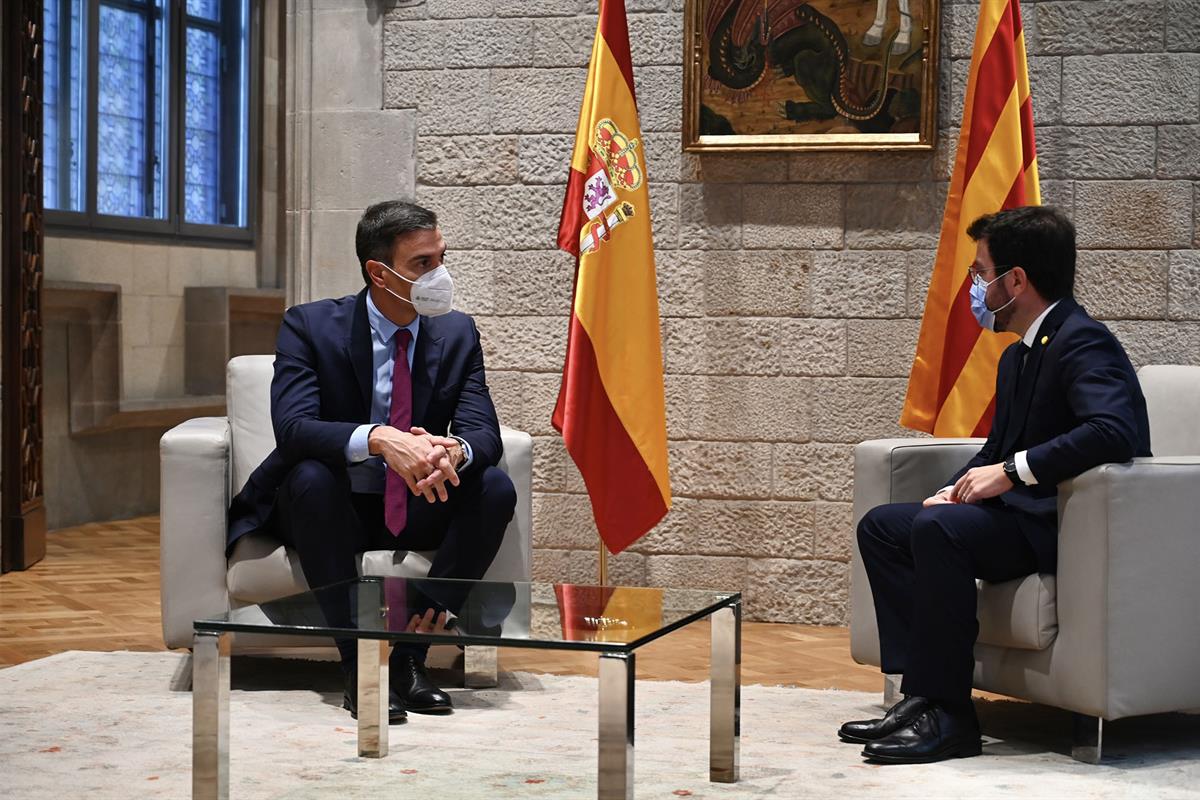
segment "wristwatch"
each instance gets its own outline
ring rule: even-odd
[[[1020,476],[1015,463],[1015,457],[1011,457],[1003,462],[1003,470],[1006,476],[1015,486],[1026,485]]]
[[[463,463],[466,459],[467,448],[466,441],[461,437],[450,435],[449,437],[457,442],[463,455]]]

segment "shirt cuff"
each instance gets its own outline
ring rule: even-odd
[[[371,423],[359,425],[353,432],[344,449],[347,464],[359,463],[370,457],[369,448],[369,433],[378,425]]]
[[[464,459],[457,471],[462,471],[466,469],[471,465],[473,458],[473,452],[470,443],[461,437],[453,437],[459,442],[463,450],[464,455]]]
[[[1019,476],[1026,485],[1036,485],[1037,481],[1029,466],[1027,458],[1027,451],[1019,451],[1014,456],[1014,460],[1017,472]]]

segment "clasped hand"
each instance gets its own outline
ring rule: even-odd
[[[435,609],[429,608],[423,615],[414,613],[406,626],[405,631],[412,633],[422,633],[449,634],[451,630],[448,626],[449,616],[446,611],[438,612],[435,617]]]
[[[969,469],[950,489],[944,489],[923,501],[924,507],[948,503],[976,503],[1000,495],[1012,488],[1013,484],[1004,472],[1003,463]]]
[[[459,443],[451,438],[434,435],[419,427],[413,427],[408,432],[382,425],[372,429],[368,439],[369,453],[383,457],[389,468],[402,477],[412,494],[424,496],[429,503],[448,500],[447,482],[456,487],[460,482],[456,469],[463,457]]]

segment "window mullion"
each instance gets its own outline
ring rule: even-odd
[[[86,69],[81,69],[81,74],[86,74],[86,129],[81,137],[85,143],[86,195],[84,209],[89,226],[95,226],[97,219],[98,197],[98,140],[99,52],[99,18],[100,0],[86,0],[87,21],[86,30]]]
[[[240,13],[237,17],[231,12],[235,5],[240,7],[240,3],[226,2],[219,37],[222,56],[218,76],[218,82],[220,97],[219,118],[225,120],[240,120],[241,89],[240,80],[240,62],[242,55],[238,40],[241,26]],[[239,142],[242,125],[220,124],[218,128],[217,191],[217,221],[227,221],[229,212],[240,204],[236,195],[238,182],[235,178],[240,151]]]
[[[186,127],[185,122],[185,94],[183,90],[186,68],[186,0],[174,0],[171,24],[172,38],[172,51],[170,61],[170,115],[171,129],[169,133],[170,153],[169,167],[171,208],[170,214],[174,231],[180,231],[185,215],[184,182],[186,149],[185,144]]]
[[[155,101],[155,64],[156,60],[155,35],[155,14],[153,5],[148,4],[147,8],[141,12],[144,16],[146,28],[144,58],[145,80],[144,144],[145,150],[143,165],[144,185],[143,189],[144,203],[144,216],[155,219],[154,197],[155,125],[158,110]]]

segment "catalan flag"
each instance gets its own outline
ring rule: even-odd
[[[574,293],[562,382],[552,421],[586,482],[599,535],[610,552],[618,553],[642,536],[665,515],[671,506],[657,291],[646,172],[637,111],[624,0],[600,0],[598,24],[581,108],[558,235],[558,247],[577,256]]]
[[[968,267],[973,263],[976,245],[965,232],[972,221],[981,216],[1014,207],[1040,204],[1040,197],[1025,43],[1018,0],[982,0],[965,98],[958,148],[920,335],[900,424],[940,436],[987,436],[995,407],[994,389],[999,356],[1014,335],[983,332],[970,312]]]

